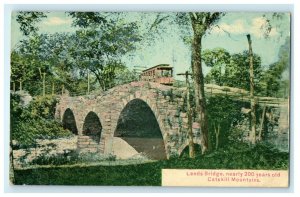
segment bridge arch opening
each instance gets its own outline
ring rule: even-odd
[[[156,118],[152,110],[148,104],[144,101],[140,99],[133,99],[124,107],[119,116],[116,129],[114,133],[114,138],[120,138],[125,141],[139,153],[143,153],[147,157],[151,159],[167,159],[162,133]]]
[[[102,126],[99,118],[97,114],[96,113],[91,111],[92,112],[89,112],[85,118],[83,126],[83,129],[82,134],[88,136],[89,136],[94,140],[99,143],[100,141],[101,134],[102,130]]]
[[[63,115],[63,119],[62,121],[64,130],[65,129],[66,129],[70,130],[73,134],[78,135],[78,129],[77,129],[75,117],[72,110],[69,108],[67,108],[64,113]]]
[[[187,144],[185,145],[184,145],[181,149],[180,148],[178,153],[179,157],[184,158],[189,158],[189,145]],[[202,155],[201,149],[201,145],[197,143],[194,143],[194,149],[196,157],[198,155]]]

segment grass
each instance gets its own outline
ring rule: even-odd
[[[126,186],[136,185],[145,186],[157,186],[161,185],[161,169],[224,169],[248,169],[287,170],[289,166],[289,153],[280,152],[265,145],[258,145],[255,147],[244,147],[239,149],[233,148],[224,149],[202,156],[192,159],[187,158],[185,154],[180,158],[175,158],[168,160],[148,163],[128,165],[124,165],[106,166],[102,165],[96,166],[69,166],[60,167],[28,169],[15,171],[15,184],[19,185],[23,184],[30,185],[103,185]]]

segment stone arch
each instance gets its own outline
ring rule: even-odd
[[[85,117],[83,124],[82,131],[82,135],[90,136],[92,139],[99,143],[100,141],[101,134],[102,130],[102,125],[100,119],[96,113],[92,111],[90,111]]]
[[[189,143],[187,142],[183,144],[179,147],[178,152],[178,156],[179,156],[181,157],[183,153],[184,153],[186,149],[189,149]],[[194,141],[194,144],[196,155],[198,151],[199,154],[201,151],[197,149],[201,148],[201,144],[199,143],[195,143]]]
[[[154,159],[167,159],[167,153],[164,140],[161,126],[157,118],[155,111],[151,107],[145,100],[138,98],[134,98],[127,103],[119,114],[117,123],[116,127],[114,131],[114,137],[121,138],[125,141],[131,146],[139,153],[143,152],[147,157]]]
[[[65,129],[66,129],[70,130],[73,134],[78,135],[78,131],[75,117],[73,111],[69,108],[67,108],[64,112],[62,119],[63,127]]]

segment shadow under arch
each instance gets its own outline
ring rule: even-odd
[[[179,152],[178,154],[180,158],[189,158],[189,145],[188,143],[186,144],[180,149],[179,148]],[[201,149],[201,145],[197,143],[194,143],[194,146],[195,156],[202,155]]]
[[[102,126],[99,118],[97,114],[96,113],[91,111],[91,112],[88,113],[84,120],[83,129],[82,134],[88,136],[89,136],[98,143],[100,142],[100,139],[102,130]]]
[[[67,108],[64,113],[63,115],[63,119],[62,121],[64,130],[65,129],[66,129],[70,130],[73,134],[78,135],[78,131],[75,118],[73,112],[70,108]]]
[[[119,137],[125,141],[139,153],[144,153],[148,158],[153,159],[167,159],[163,137],[159,125],[155,116],[152,110],[148,104],[144,101],[140,99],[133,99],[125,106],[121,112],[118,120],[116,129],[114,133],[114,137]]]

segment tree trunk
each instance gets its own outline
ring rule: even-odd
[[[65,91],[64,84],[62,86],[62,95],[63,95]]]
[[[193,138],[192,121],[192,111],[190,103],[190,86],[189,82],[188,71],[186,71],[186,75],[187,97],[187,107],[188,123],[188,128],[189,144],[189,154],[190,158],[195,158],[195,154]]]
[[[46,73],[44,71],[43,76],[43,96],[45,96],[45,77]]]
[[[217,128],[215,124],[214,126],[216,139],[215,150],[217,150],[219,146],[219,140],[220,128],[220,124],[218,124]]]
[[[254,95],[254,75],[253,60],[252,43],[251,38],[249,33],[247,36],[249,47],[249,67],[250,81],[250,93],[251,111],[251,131],[249,136],[250,138],[250,142],[253,144],[255,144],[256,140],[256,122],[255,105],[256,105]]]
[[[90,90],[90,74],[88,70],[88,82],[87,93],[89,96]]]
[[[54,89],[55,91],[54,83],[53,81],[52,84],[52,95],[54,95]]]
[[[91,70],[91,72],[93,72],[99,84],[103,91],[107,90],[106,89],[105,84],[105,79],[101,77],[101,73],[100,73],[95,70]]]
[[[22,90],[22,80],[19,81],[20,87],[19,86],[20,90],[21,92]]]
[[[198,116],[198,120],[200,124],[201,134],[201,146],[202,154],[203,154],[207,151],[208,147],[208,126],[206,110],[206,103],[204,89],[204,79],[202,71],[201,54],[201,50],[202,45],[201,43],[202,37],[204,34],[204,32],[199,32],[201,31],[197,30],[202,28],[196,26],[200,24],[193,24],[194,34],[192,46],[192,64],[195,93],[196,113]]]
[[[266,108],[266,104],[263,109],[261,120],[259,133],[258,136],[258,140],[261,141],[262,139],[262,134],[264,121]]]
[[[15,86],[15,82],[13,82],[13,92],[15,92],[16,91]]]
[[[10,181],[13,183],[15,183],[15,168],[14,163],[13,148],[13,144],[11,138],[10,140],[10,150],[11,148],[10,155]]]

